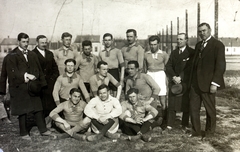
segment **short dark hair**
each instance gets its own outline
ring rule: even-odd
[[[92,47],[92,42],[89,40],[84,40],[82,43],[82,48],[84,48],[84,46],[88,46]]]
[[[66,37],[71,37],[72,39],[72,35],[70,33],[66,32],[64,32],[61,37],[61,39],[64,39]]]
[[[113,35],[109,33],[105,33],[103,36],[103,39],[108,36],[112,37],[110,38],[113,39]]]
[[[76,88],[72,88],[70,91],[70,95],[71,95],[75,92],[77,92],[81,94],[81,93],[80,89]]]
[[[137,36],[137,31],[134,29],[128,29],[126,32],[126,34],[132,32],[134,33],[134,36]]]
[[[105,88],[108,90],[106,91],[109,91],[109,87],[105,84],[103,84],[99,86],[97,92],[98,96],[99,95],[99,91]]]
[[[66,66],[68,62],[73,62],[75,66],[76,64],[76,60],[72,59],[66,59],[64,63]]]
[[[185,33],[180,33],[177,35],[184,35],[186,37],[184,38],[188,40],[188,35]]]
[[[139,64],[138,61],[132,60],[128,62],[128,66],[130,64],[134,64],[135,66],[135,68],[139,68]]]
[[[128,97],[130,94],[134,93],[138,94],[139,92],[139,90],[135,88],[130,88],[127,92]]]
[[[25,33],[19,33],[17,38],[19,42],[20,41],[21,41],[22,38],[26,39],[30,37]]]
[[[37,42],[40,40],[38,39],[47,38],[45,35],[38,35],[36,39]]]
[[[151,42],[157,40],[158,45],[160,41],[160,38],[156,35],[152,35],[154,36],[150,36],[149,39],[149,45],[150,43]]]
[[[205,25],[206,26],[210,29],[211,29],[210,25],[208,23],[204,22],[200,24],[199,23],[198,27],[201,27]]]
[[[108,63],[104,61],[99,61],[97,65],[97,68],[100,68],[102,64],[103,65],[108,65]]]

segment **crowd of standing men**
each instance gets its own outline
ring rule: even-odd
[[[92,54],[92,43],[88,40],[82,41],[82,53],[71,47],[71,43],[72,35],[66,32],[61,35],[63,46],[57,50],[51,51],[47,50],[47,37],[41,34],[36,38],[37,44],[36,48],[31,51],[27,50],[29,40],[29,36],[23,32],[18,35],[18,46],[5,57],[3,62],[0,81],[0,95],[2,99],[6,93],[8,80],[11,105],[11,114],[18,116],[20,133],[21,139],[31,140],[30,133],[30,128],[27,124],[29,113],[33,116],[41,135],[46,136],[55,136],[56,134],[51,131],[51,127],[56,127],[63,131],[59,138],[70,137],[80,140],[92,141],[101,139],[104,136],[115,139],[119,138],[133,140],[140,138],[145,141],[151,141],[151,134],[146,133],[153,130],[162,132],[163,134],[168,133],[175,129],[175,123],[176,113],[180,111],[183,112],[181,126],[183,131],[191,130],[189,137],[202,136],[200,117],[200,110],[202,101],[206,110],[206,124],[204,136],[210,136],[214,135],[216,127],[216,118],[215,97],[217,90],[224,88],[223,76],[226,66],[224,45],[212,36],[210,27],[208,23],[203,23],[198,26],[198,31],[202,41],[197,43],[195,49],[190,48],[187,43],[189,37],[184,33],[177,34],[177,48],[171,52],[170,57],[166,52],[159,49],[160,38],[154,35],[149,38],[149,42],[150,50],[144,51],[143,47],[137,43],[137,31],[133,29],[126,30],[128,44],[120,50],[113,47],[113,36],[109,32],[103,35],[104,50],[100,51],[99,56]],[[6,122],[10,122],[1,103],[0,119]],[[86,132],[92,132],[96,134],[86,135]],[[126,98],[121,97],[122,91]],[[191,126],[188,119],[191,118]],[[120,128],[122,133],[118,133]]]

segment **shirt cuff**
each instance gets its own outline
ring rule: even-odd
[[[219,87],[220,87],[220,85],[214,82],[211,82],[211,84],[216,86]]]
[[[27,78],[28,80],[27,75],[29,73],[26,73],[28,72],[24,73],[24,81],[27,82]]]

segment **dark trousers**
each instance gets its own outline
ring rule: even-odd
[[[85,86],[89,94],[91,92],[90,85],[90,83],[84,83]]]
[[[101,132],[104,136],[106,133],[112,126],[115,122],[113,119],[108,119],[108,123],[106,124],[105,125],[99,122],[95,119],[91,119],[93,120],[90,122],[94,123],[92,124],[99,130],[100,134]]]
[[[209,133],[214,133],[216,128],[216,116],[215,97],[215,92],[214,94],[210,93],[206,93],[201,91],[198,89],[191,87],[190,96],[190,110],[191,118],[193,133],[195,133],[199,135],[201,134],[200,114],[201,105],[202,101],[206,110],[206,124],[205,131]]]
[[[141,125],[139,124],[135,124],[123,121],[122,120],[121,128],[122,132],[128,135],[137,135],[138,132],[142,132],[140,133],[144,134],[149,131],[151,127],[151,123],[149,121],[145,122]]]
[[[33,114],[38,128],[41,134],[42,133],[47,131],[47,130],[44,118],[43,117],[43,112],[41,111],[37,111],[39,112],[34,112]],[[29,132],[27,126],[27,114],[22,114],[24,115],[19,115],[18,120],[19,118],[19,122],[20,134],[22,136],[29,134]]]
[[[168,121],[167,119],[168,123],[167,121],[167,126],[173,127],[175,122],[176,116],[176,112],[177,111],[168,109]],[[189,126],[189,112],[183,112],[182,117],[182,124],[180,125],[187,127]]]
[[[110,74],[119,82],[120,82],[120,73],[118,68],[114,68],[116,69],[109,69],[108,72]],[[117,91],[117,87],[113,84],[110,82],[109,81],[109,85],[108,85],[110,90],[115,91]]]

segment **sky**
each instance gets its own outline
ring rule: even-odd
[[[32,38],[34,38],[41,34],[45,35],[50,39],[48,40],[56,41],[60,40],[61,34],[64,32],[69,32],[75,37],[76,35],[85,34],[102,35],[105,33],[112,33],[115,38],[125,38],[125,33],[127,29],[132,28],[137,30],[139,39],[144,39],[148,37],[148,35],[153,35],[163,30],[166,31],[166,26],[168,26],[169,35],[170,33],[170,26],[172,20],[173,28],[173,34],[177,34],[177,17],[179,17],[179,32],[185,32],[185,12],[188,11],[188,26],[189,36],[197,36],[197,4],[200,3],[200,22],[208,22],[212,28],[212,34],[214,34],[214,0],[147,0],[0,0],[0,40],[9,36],[11,38],[16,38],[20,32],[25,32]],[[240,37],[240,0],[218,0],[219,6],[219,37]]]

